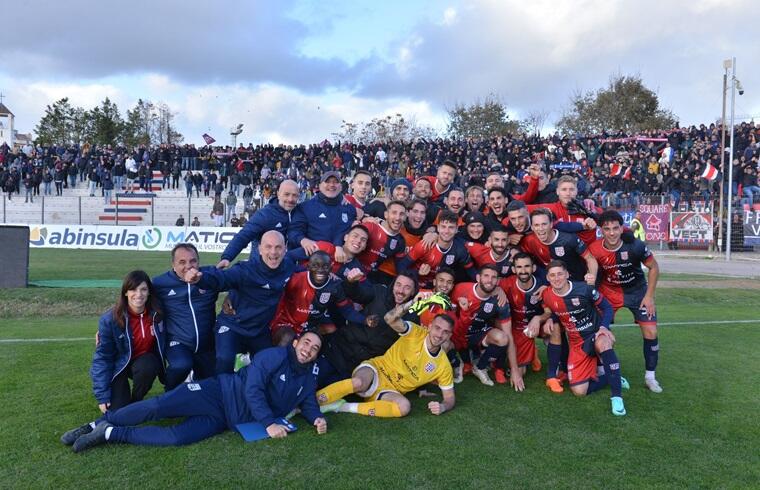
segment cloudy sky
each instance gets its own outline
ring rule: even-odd
[[[339,129],[342,120],[357,122],[399,112],[431,127],[446,128],[446,107],[495,93],[506,103],[515,118],[536,110],[549,112],[549,127],[561,114],[573,92],[604,87],[613,73],[637,74],[685,124],[715,121],[721,110],[722,60],[737,57],[737,75],[747,92],[736,100],[736,115],[760,120],[760,11],[752,0],[676,0],[670,1],[562,0],[386,1],[333,0],[326,2],[299,0],[257,1],[133,0],[118,9],[113,2],[93,0],[0,0],[0,88],[21,132],[32,131],[48,104],[67,96],[76,105],[91,109],[107,96],[117,103],[123,115],[140,98],[168,103],[177,113],[177,122],[188,143],[201,143],[205,131],[226,144],[231,126],[246,124],[239,141],[301,143],[320,141]]]

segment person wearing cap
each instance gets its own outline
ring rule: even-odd
[[[380,198],[374,200],[364,208],[365,214],[381,219],[384,219],[387,204],[393,201],[400,201],[405,203],[410,197],[412,190],[412,185],[406,178],[397,178],[390,185],[391,193],[390,197]]]
[[[481,244],[485,244],[488,240],[488,231],[486,228],[486,217],[480,212],[475,211],[467,214],[464,219],[464,227],[458,232],[458,236],[462,238],[467,242],[472,242]]]
[[[295,248],[300,246],[310,255],[319,249],[317,242],[322,241],[329,242],[336,246],[335,253],[335,259],[339,262],[343,262],[345,258],[343,247],[344,237],[357,218],[357,208],[343,198],[340,174],[336,171],[329,171],[322,174],[320,181],[318,194],[296,207],[288,233],[288,248]]]
[[[299,191],[298,185],[295,181],[287,179],[282,181],[279,185],[276,198],[256,212],[251,218],[229,243],[221,255],[221,259],[217,265],[218,268],[226,268],[249,243],[254,243],[253,250],[257,247],[262,235],[267,231],[272,230],[278,231],[287,237],[288,232],[291,222],[293,211],[298,203]]]

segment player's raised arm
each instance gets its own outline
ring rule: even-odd
[[[387,324],[395,331],[399,333],[403,333],[407,331],[407,327],[402,319],[402,317],[413,303],[414,299],[405,303],[396,306],[385,314],[384,319]]]

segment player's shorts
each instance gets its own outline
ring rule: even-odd
[[[467,348],[476,352],[481,350],[485,348],[484,342],[485,338],[488,333],[492,328],[487,329],[467,336]]]
[[[611,303],[615,312],[622,307],[625,307],[629,309],[633,315],[634,321],[640,325],[657,325],[657,320],[656,311],[651,317],[647,315],[646,309],[640,309],[640,305],[643,300],[646,293],[646,288],[642,287],[631,291],[625,292],[624,291],[621,304],[619,296],[617,301],[610,300]]]
[[[369,388],[363,392],[357,393],[357,395],[363,398],[367,401],[375,401],[380,399],[386,393],[400,393],[388,380],[385,375],[380,373],[377,366],[371,361],[365,361],[355,368],[352,374],[354,374],[361,368],[366,367],[372,370],[374,374],[372,382]]]
[[[526,336],[521,328],[512,328],[512,334],[515,344],[516,353],[518,366],[523,367],[531,364],[535,354],[535,344],[534,339]]]
[[[597,356],[594,344],[594,335],[583,340],[583,344],[571,344],[568,357],[567,368],[568,381],[570,386],[581,384],[593,380],[597,380]]]

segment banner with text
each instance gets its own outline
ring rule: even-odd
[[[683,241],[706,243],[713,241],[713,217],[711,212],[673,212],[670,216],[670,235],[674,240]]]
[[[760,211],[746,210],[744,212],[743,224],[744,238],[744,246],[760,246]]]
[[[638,208],[641,213],[641,220],[644,226],[646,235],[646,241],[668,241],[669,237],[670,208],[669,204],[641,204]]]
[[[201,227],[143,226],[81,225],[30,225],[30,248],[62,248],[107,250],[170,251],[177,243],[191,243],[201,252],[221,253],[241,228]],[[249,254],[250,246],[243,250]]]

